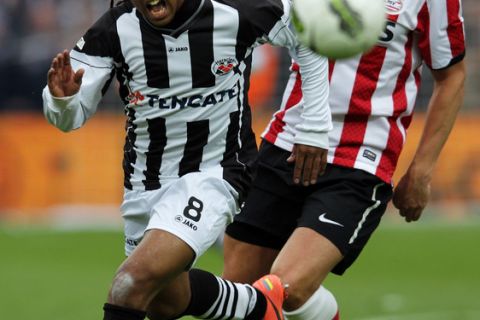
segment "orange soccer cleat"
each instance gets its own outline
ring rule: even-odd
[[[283,302],[286,297],[284,288],[278,276],[274,275],[266,275],[255,282],[252,286],[259,290],[264,294],[267,301],[267,306],[265,314],[263,320],[284,320],[282,309]]]

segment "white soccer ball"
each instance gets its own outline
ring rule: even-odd
[[[300,42],[314,51],[321,55],[334,59],[348,58],[368,50],[375,45],[384,29],[386,21],[386,15],[385,0],[293,0],[292,9],[292,22],[298,36]]]

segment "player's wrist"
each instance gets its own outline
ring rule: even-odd
[[[412,162],[407,172],[408,176],[415,181],[425,184],[427,184],[431,181],[433,173],[433,167],[435,167],[431,164],[426,164],[422,163]]]
[[[70,96],[66,96],[60,97],[53,95],[49,88],[47,87],[44,91],[44,97],[50,109],[54,111],[60,112],[66,109],[68,109],[74,106],[77,101],[78,97],[78,93],[75,94]]]

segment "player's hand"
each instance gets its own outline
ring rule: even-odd
[[[393,198],[393,204],[398,209],[401,216],[404,217],[407,222],[417,221],[420,217],[430,198],[430,177],[427,177],[422,174],[415,174],[409,171],[401,178],[401,179],[394,191]]]
[[[295,144],[291,154],[287,161],[290,163],[295,163],[293,178],[294,183],[297,184],[303,183],[304,186],[308,186],[317,182],[317,178],[325,172],[327,161],[327,150],[317,147],[299,144]]]
[[[57,54],[53,60],[47,75],[47,82],[50,93],[55,97],[67,97],[76,94],[80,89],[84,73],[84,69],[80,69],[75,72],[72,68],[70,62],[70,57],[69,52],[66,50],[61,53]]]

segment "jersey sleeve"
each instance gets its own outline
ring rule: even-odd
[[[302,79],[303,109],[301,116],[301,121],[296,127],[295,143],[319,147],[324,149],[328,149],[328,132],[332,128],[330,107],[328,101],[329,88],[328,77],[328,60],[316,54],[308,48],[299,43],[293,28],[290,22],[290,0],[282,0],[283,14],[269,32],[262,38],[260,42],[264,41],[276,46],[286,47],[289,51],[291,57],[297,62]]]
[[[63,131],[69,131],[80,127],[96,112],[97,106],[113,77],[115,68],[114,59],[116,47],[111,43],[113,39],[111,29],[113,22],[112,15],[108,12],[93,25],[77,43],[73,50],[70,53],[72,69],[76,71],[83,68],[85,71],[80,90],[76,95],[70,97],[58,98],[52,96],[47,85],[43,91],[43,107],[44,113],[48,121]]]
[[[465,46],[464,23],[462,15],[462,8],[460,0],[427,0],[420,12],[418,17],[419,47],[422,57],[429,68],[435,70],[446,68],[462,60],[465,54]]]
[[[297,144],[301,144],[319,147],[327,150],[329,146],[328,139],[328,133],[332,128],[331,113],[328,101],[329,92],[328,69],[328,59],[319,56],[304,46],[298,45],[295,50],[292,56],[297,62],[302,81],[301,85],[303,97],[303,111],[301,115],[301,122],[296,125],[296,133],[294,141]]]

